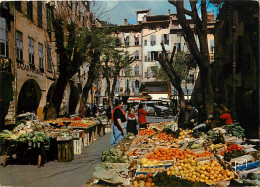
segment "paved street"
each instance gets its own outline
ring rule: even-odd
[[[9,165],[5,168],[0,165],[0,186],[20,186],[55,187],[79,187],[83,185],[90,179],[93,177],[93,173],[96,165],[102,161],[100,159],[102,150],[106,150],[110,148],[109,142],[110,138],[110,133],[107,134],[96,141],[88,147],[84,148],[84,153],[80,155],[76,155],[74,160],[71,162],[59,162],[55,161],[46,163],[44,167],[38,169],[36,165]],[[147,116],[147,122],[169,121],[173,119],[172,115],[166,119],[161,118],[163,117]]]
[[[110,138],[110,133],[107,134],[96,141],[84,150],[84,153],[80,155],[76,155],[75,158],[72,162],[59,162],[55,161],[46,163],[44,167],[38,168],[34,165],[9,165],[5,168],[0,165],[0,186],[18,186],[49,187],[79,187],[83,185],[90,179],[93,177],[93,173],[96,165],[101,162],[101,151],[105,150],[110,148],[109,142]]]

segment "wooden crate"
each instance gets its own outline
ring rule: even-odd
[[[84,130],[75,130],[71,132],[73,139],[73,150],[74,154],[82,154],[83,150],[83,137],[82,139],[84,132]]]
[[[89,138],[90,134],[90,130],[88,129],[84,129],[83,145],[84,147],[89,146],[90,142],[90,136]]]
[[[74,158],[73,144],[73,140],[71,138],[70,140],[58,141],[57,140],[58,154],[58,161],[61,162],[69,162],[73,160]]]

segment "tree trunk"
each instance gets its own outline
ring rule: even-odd
[[[181,81],[179,77],[172,64],[176,49],[176,46],[174,46],[170,59],[168,58],[168,54],[166,50],[165,49],[164,45],[161,43],[162,48],[163,52],[163,55],[160,55],[158,60],[161,66],[164,70],[169,78],[171,83],[176,89],[178,93],[180,105],[181,107],[185,107],[185,102],[184,93],[181,86]]]
[[[53,119],[57,117],[59,113],[65,89],[67,85],[68,81],[67,82],[67,77],[63,75],[60,75],[58,78],[53,91],[50,99],[49,104],[47,107],[45,117],[46,115],[46,119]]]
[[[98,75],[98,66],[100,65],[99,62],[100,53],[96,50],[95,52],[90,53],[91,57],[91,62],[89,68],[88,74],[88,78],[86,83],[83,89],[82,96],[82,98],[81,98],[83,102],[86,102],[88,97],[88,94],[93,85],[94,82]]]
[[[206,4],[206,0],[201,0],[201,6],[200,4],[201,12],[201,19],[198,13],[196,5],[197,1],[190,0],[191,11],[184,8],[184,1],[177,1],[169,0],[169,3],[173,4],[177,8],[177,12],[176,16],[179,21],[183,31],[185,35],[184,34],[185,39],[189,45],[190,51],[199,67],[200,71],[201,89],[207,115],[212,114],[213,110],[213,106],[214,100],[213,90],[211,80],[211,73],[209,53],[208,49],[207,36],[207,17]],[[199,50],[194,36],[194,32],[191,28],[189,23],[186,18],[186,14],[187,15],[191,16],[196,25],[195,30],[199,38],[200,50]]]
[[[113,101],[114,98],[116,85],[119,73],[116,73],[113,78],[112,86],[111,90],[111,94],[109,98],[111,99],[109,100]]]

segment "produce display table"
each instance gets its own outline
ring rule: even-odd
[[[244,139],[233,137],[233,133],[237,130],[241,131],[239,138],[243,136],[243,130],[237,125],[214,128],[207,132],[199,132],[188,129],[176,129],[176,122],[158,123],[148,124],[148,129],[141,129],[136,137],[130,133],[115,146],[108,150],[102,151],[102,163],[97,165],[95,169],[94,176],[85,186],[104,186],[117,185],[141,187],[142,186],[198,186],[210,185],[219,186],[226,186],[230,185],[235,186],[242,182],[241,177],[245,177],[249,173],[259,175],[259,150],[253,149],[254,145],[246,145]],[[225,131],[225,136],[221,140],[221,133]],[[258,181],[253,179],[252,184],[256,184]],[[238,142],[243,144],[239,146]]]
[[[25,161],[29,162],[33,155],[37,157],[37,164],[40,169],[41,165],[44,165],[46,157],[44,144],[39,142],[37,143],[33,143],[14,141],[8,141],[8,139],[5,143],[3,150],[4,154],[3,155],[3,167],[6,167],[7,163],[7,155],[12,156],[13,154],[17,154],[20,158],[21,156],[24,162]]]

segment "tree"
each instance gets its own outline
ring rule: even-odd
[[[190,54],[189,54],[182,52],[177,52],[175,55],[176,47],[175,45],[172,52],[170,59],[168,56],[168,54],[165,49],[163,44],[161,44],[163,50],[161,55],[159,55],[159,59],[158,60],[161,66],[164,71],[164,76],[167,75],[172,84],[176,89],[177,90],[179,95],[180,105],[181,107],[185,107],[184,90],[183,92],[182,86],[182,82],[184,79],[186,87],[187,90],[187,84],[189,77],[189,72],[196,67]]]
[[[179,52],[175,53],[176,49],[176,47],[173,48],[173,52],[171,58],[168,57],[168,53],[165,49],[163,44],[161,44],[163,49],[162,54],[163,55],[159,55],[159,59],[158,60],[161,66],[160,68],[156,67],[152,68],[153,74],[154,73],[156,78],[163,80],[169,80],[176,89],[178,91],[180,104],[181,107],[185,107],[185,103],[184,92],[182,88],[182,84],[184,80],[186,90],[187,90],[187,86],[190,78],[189,79],[190,72],[191,70],[196,68],[196,65],[191,54],[183,52]]]
[[[109,52],[111,53],[106,53],[105,59],[104,60],[104,64],[103,68],[104,68],[103,72],[103,76],[105,77],[107,84],[107,90],[108,96],[110,101],[113,101],[114,96],[115,92],[116,84],[121,70],[125,68],[129,68],[129,65],[134,62],[134,58],[133,57],[129,57],[126,53],[125,56],[124,56],[122,51],[115,49],[111,51]],[[110,81],[112,78],[112,88]]]
[[[189,46],[190,51],[199,67],[200,73],[200,84],[203,97],[204,101],[205,111],[209,114],[213,114],[213,105],[214,99],[212,83],[211,78],[212,71],[210,65],[210,57],[208,48],[207,35],[208,34],[207,29],[207,7],[206,0],[201,0],[200,2],[201,18],[199,15],[197,6],[198,0],[190,0],[191,10],[184,8],[184,0],[169,0],[168,2],[176,7],[177,11],[177,18],[182,28],[184,35],[185,39]],[[195,25],[194,29],[192,29],[186,17],[186,15],[190,16],[193,21],[194,21]],[[195,33],[198,37],[199,41],[199,48],[195,40]]]
[[[50,98],[49,104],[46,109],[45,114],[46,118],[55,118],[59,113],[60,108],[63,97],[64,92],[67,85],[71,78],[77,73],[80,66],[86,61],[87,55],[86,53],[88,44],[91,42],[89,31],[86,26],[79,24],[81,22],[76,18],[72,19],[71,16],[70,11],[63,7],[64,5],[58,2],[55,9],[52,5],[47,5],[51,12],[50,20],[52,28],[54,33],[56,46],[56,52],[59,56],[60,62],[59,71],[59,75],[56,79],[54,88]],[[85,2],[83,5],[85,6]]]

